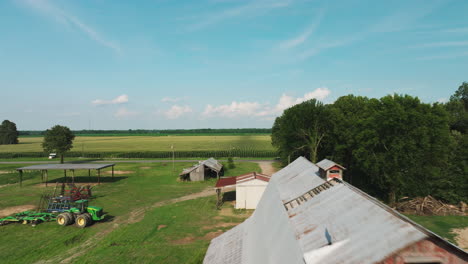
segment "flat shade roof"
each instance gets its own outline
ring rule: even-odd
[[[86,170],[91,170],[89,169],[98,170],[113,166],[115,166],[115,164],[105,164],[85,163],[69,163],[65,164],[46,164],[34,165],[18,168],[17,169],[18,171],[23,170],[81,170],[79,169]]]

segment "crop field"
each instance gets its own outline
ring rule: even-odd
[[[239,149],[252,149],[262,151],[273,151],[274,149],[271,144],[271,137],[268,135],[238,135],[234,136],[229,136],[122,136],[90,136],[76,137],[73,144],[74,148],[70,151],[77,152],[117,152],[122,151],[133,152],[156,151],[172,151],[170,146],[174,146],[174,151],[200,151],[221,150],[225,151]],[[0,145],[0,152],[43,152],[41,145],[43,137],[20,137],[18,145]]]
[[[74,226],[61,227],[54,222],[41,223],[35,227],[29,225],[11,224],[0,227],[0,258],[3,263],[32,263],[44,261],[48,263],[58,263],[65,260],[66,263],[200,263],[212,238],[245,220],[251,212],[234,210],[231,203],[224,203],[222,210],[216,210],[216,197],[213,188],[215,180],[200,182],[177,182],[177,175],[183,168],[191,166],[193,163],[176,163],[174,173],[171,163],[126,163],[115,165],[116,174],[113,181],[108,174],[101,178],[102,184],[93,188],[93,194],[97,197],[89,204],[103,207],[108,216],[105,221],[96,223],[84,229],[80,229]],[[17,173],[12,170],[23,165],[0,165],[0,214],[15,206],[36,205],[39,197],[44,191],[53,191],[56,182],[63,179],[62,172],[50,171],[49,175],[51,184],[46,188],[40,181],[39,173],[28,173],[21,189],[17,183]],[[236,168],[227,170],[225,176],[233,176],[252,171],[260,171],[258,163],[236,163]],[[200,198],[195,197],[177,202],[170,199],[201,193],[209,193]],[[76,181],[88,182],[87,172],[76,171]]]

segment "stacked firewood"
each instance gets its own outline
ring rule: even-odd
[[[467,215],[467,207],[465,203],[461,202],[459,206],[452,205],[444,203],[438,200],[431,196],[424,197],[418,197],[413,199],[401,201],[402,202],[397,203],[396,208],[398,211],[406,214],[423,215],[443,215],[441,216],[450,215]]]

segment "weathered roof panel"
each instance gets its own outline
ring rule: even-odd
[[[343,184],[337,184],[330,188],[322,191],[307,201],[296,207],[287,211],[296,236],[305,254],[306,263],[372,263],[380,261],[394,252],[426,237],[426,235],[415,228],[410,224],[396,217],[371,201]],[[332,244],[328,245],[330,240]]]

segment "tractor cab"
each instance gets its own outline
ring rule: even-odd
[[[74,206],[74,207],[69,210],[73,213],[79,214],[82,214],[87,212],[88,202],[88,200],[87,200],[81,199],[83,200],[79,200],[75,201]]]

